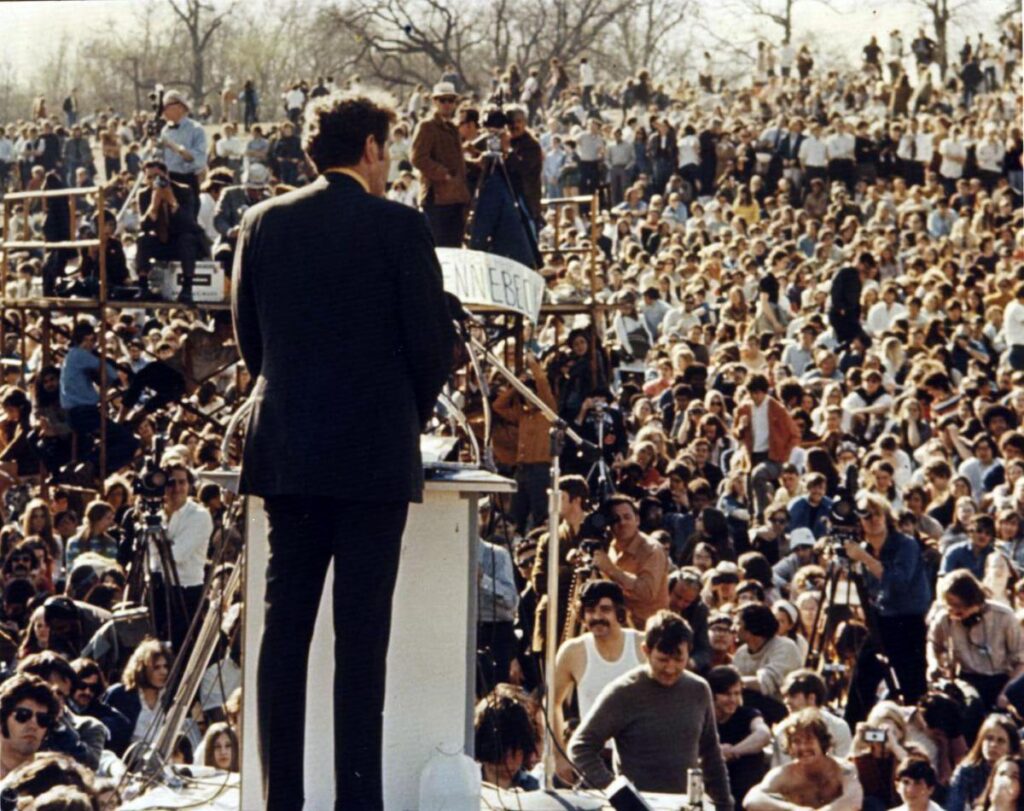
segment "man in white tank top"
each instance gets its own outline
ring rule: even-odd
[[[558,648],[556,659],[555,686],[556,711],[555,726],[560,740],[565,740],[564,703],[568,700],[571,688],[575,687],[580,719],[584,718],[594,704],[598,695],[607,684],[646,661],[641,648],[643,637],[641,632],[625,627],[625,603],[622,589],[617,583],[606,580],[596,580],[586,584],[579,594],[578,607],[582,627],[588,630],[580,636],[567,640]],[[560,757],[560,766],[569,766]]]

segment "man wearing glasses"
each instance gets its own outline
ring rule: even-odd
[[[421,177],[419,202],[426,217],[437,247],[462,247],[466,207],[471,200],[466,179],[466,165],[459,131],[453,120],[459,98],[453,85],[448,82],[440,82],[433,87],[434,115],[420,122],[414,134],[410,158]]]
[[[202,127],[188,116],[190,109],[188,101],[182,93],[173,90],[165,92],[163,99],[162,116],[167,122],[159,135],[158,144],[162,149],[162,158],[168,170],[170,180],[187,185],[192,193],[193,218],[198,216],[200,196],[199,177],[205,172],[207,149],[206,134]]]
[[[52,688],[38,676],[27,674],[17,674],[0,685],[0,781],[5,778],[19,766],[31,760],[39,750],[46,734],[53,725],[60,709],[58,700]],[[4,783],[0,782],[0,790],[4,788]]]
[[[206,508],[189,498],[192,474],[180,459],[163,460],[162,466],[168,475],[164,500],[164,513],[171,556],[177,576],[178,584],[168,583],[156,544],[150,540],[149,564],[154,590],[155,626],[159,633],[165,633],[169,622],[170,638],[175,652],[181,653],[181,646],[190,623],[199,605],[202,595],[208,547],[213,530],[212,518]],[[167,591],[170,587],[170,616],[167,615]]]

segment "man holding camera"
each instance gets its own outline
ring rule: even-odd
[[[196,262],[206,251],[203,232],[196,219],[193,203],[193,193],[189,186],[173,180],[165,162],[151,159],[144,164],[147,185],[138,196],[142,232],[138,238],[135,265],[142,297],[147,297],[148,278],[153,259],[181,262],[182,283],[178,301],[184,304],[192,304],[192,287]]]
[[[864,544],[848,539],[843,542],[843,553],[852,563],[861,565],[870,603],[864,610],[873,612],[878,621],[870,624],[877,632],[877,638],[870,636],[860,650],[846,710],[846,720],[852,726],[864,719],[875,702],[876,688],[886,674],[886,666],[893,668],[905,705],[916,703],[926,689],[926,618],[931,602],[931,589],[918,541],[899,532],[889,502],[879,494],[865,494],[858,501],[857,507]]]
[[[189,625],[199,606],[202,595],[208,549],[213,530],[213,521],[207,509],[189,497],[193,481],[193,474],[179,457],[162,460],[161,465],[167,475],[164,499],[164,517],[170,554],[173,561],[177,584],[163,570],[160,555],[155,543],[150,540],[149,565],[154,590],[155,626],[159,632],[170,629],[169,637],[175,651],[180,654]],[[171,615],[167,615],[167,596],[170,590]]]
[[[164,94],[162,102],[162,117],[168,122],[161,132],[158,141],[158,146],[162,147],[162,157],[170,179],[188,187],[191,193],[191,209],[193,218],[198,217],[200,192],[199,181],[206,168],[207,140],[203,127],[189,117],[190,108],[187,100],[182,93],[172,90]]]
[[[604,577],[617,583],[623,590],[628,614],[633,628],[642,628],[650,617],[669,606],[668,583],[668,557],[663,547],[639,531],[639,508],[629,496],[613,495],[605,501],[603,506],[612,534],[612,541],[607,552],[599,548],[593,555],[594,564]]]

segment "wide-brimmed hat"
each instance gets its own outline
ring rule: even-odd
[[[251,163],[244,175],[242,184],[248,188],[264,188],[269,184],[270,174],[266,166],[259,163]]]
[[[445,81],[441,81],[434,85],[432,92],[432,98],[447,97],[460,97],[453,83]]]
[[[180,92],[175,90],[165,91],[163,98],[163,109],[173,104],[178,103],[184,106],[189,111],[191,107],[189,100]]]

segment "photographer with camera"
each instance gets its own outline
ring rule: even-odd
[[[860,650],[846,708],[846,719],[851,725],[864,719],[875,702],[876,689],[887,670],[878,655],[885,656],[895,675],[905,705],[916,703],[926,690],[926,617],[931,604],[931,590],[920,547],[916,540],[899,532],[888,501],[877,494],[861,495],[856,505],[863,541],[841,536],[833,547],[834,554],[854,565],[862,566],[869,604],[861,608],[879,621],[867,624],[877,632],[869,637]]]
[[[160,467],[166,475],[162,517],[166,527],[166,534],[175,573],[164,572],[159,551],[154,540],[149,543],[149,570],[153,589],[154,623],[158,630],[170,629],[169,638],[176,653],[182,654],[182,644],[192,619],[199,607],[202,595],[209,544],[214,529],[212,518],[206,508],[189,496],[194,483],[193,474],[182,458],[170,456],[161,460]],[[170,601],[170,615],[166,612]],[[184,616],[180,610],[184,604]]]
[[[170,180],[185,185],[191,193],[190,208],[194,220],[198,216],[200,192],[199,183],[201,175],[205,173],[207,156],[207,141],[205,132],[202,126],[189,117],[190,105],[182,93],[172,90],[159,97],[156,103],[161,105],[160,115],[168,122],[158,136],[157,145],[162,148],[162,162],[166,168]]]
[[[178,299],[180,303],[191,304],[193,279],[197,260],[206,253],[205,236],[197,221],[193,205],[193,193],[189,187],[171,179],[167,164],[158,160],[149,160],[144,165],[147,186],[140,192],[138,205],[141,218],[141,233],[138,238],[135,265],[142,297],[147,298],[149,273],[153,259],[181,262],[182,284]]]
[[[657,612],[668,607],[668,557],[664,548],[639,530],[639,508],[634,500],[625,495],[612,495],[602,504],[602,510],[611,528],[612,540],[607,552],[599,548],[592,554],[594,564],[603,576],[621,586],[625,596],[625,602],[632,627],[639,629]]]
[[[1009,705],[1005,690],[1008,684],[1024,674],[1024,633],[1012,609],[988,598],[981,583],[970,571],[961,568],[944,575],[937,587],[943,604],[933,615],[929,624],[927,653],[930,678],[961,678],[976,688],[987,710],[1006,709]]]

